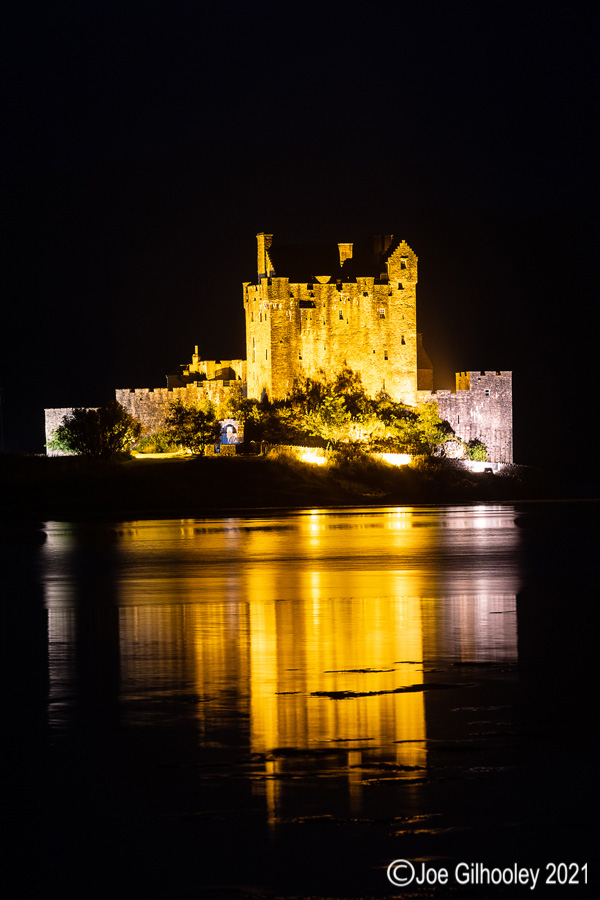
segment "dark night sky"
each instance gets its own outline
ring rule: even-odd
[[[591,385],[597,327],[596,274],[598,19],[593,4],[554,7],[540,4],[354,4],[172,3],[87,3],[21,3],[4,13],[4,125],[2,182],[5,229],[4,296],[0,375],[6,450],[42,451],[44,406],[96,405],[110,397],[115,387],[164,386],[166,373],[187,360],[197,343],[204,358],[245,356],[240,282],[255,280],[255,234],[267,230],[283,242],[355,240],[382,231],[407,239],[419,256],[418,321],[441,388],[452,386],[454,370],[483,368],[514,370],[516,461],[560,460],[589,436],[590,403],[582,390]]]

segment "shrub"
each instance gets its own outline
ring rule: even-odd
[[[136,450],[141,453],[169,453],[176,452],[178,448],[171,433],[163,429],[150,434],[145,435],[138,440],[135,446]]]
[[[485,444],[478,439],[471,439],[466,446],[465,450],[467,458],[474,461],[487,461],[487,448]]]
[[[75,409],[64,417],[61,424],[54,430],[47,445],[52,450],[70,454],[106,458],[129,453],[131,446],[140,435],[142,428],[141,423],[131,415],[114,399],[104,406],[93,409]]]
[[[204,453],[205,448],[208,444],[220,442],[221,424],[217,419],[214,409],[211,405],[204,409],[200,407],[185,404],[178,400],[170,403],[166,419],[167,429],[173,441],[178,445],[195,453]]]

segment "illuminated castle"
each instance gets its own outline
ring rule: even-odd
[[[285,398],[297,378],[332,379],[345,366],[360,374],[365,391],[373,396],[381,392],[409,405],[436,400],[441,416],[465,442],[477,438],[486,444],[491,461],[512,462],[512,372],[480,371],[456,373],[456,393],[446,390],[433,393],[433,370],[417,330],[416,301],[418,258],[406,241],[394,241],[392,235],[376,236],[370,246],[341,243],[327,247],[294,247],[273,245],[273,235],[261,233],[257,237],[257,284],[244,283],[247,360],[247,396],[254,398]]]
[[[341,243],[330,248],[296,248],[272,246],[272,235],[258,234],[258,284],[244,284],[244,301],[246,324],[248,396],[258,398],[265,395],[273,399],[284,397],[291,389],[295,379],[308,376],[315,379],[330,378],[346,366],[361,375],[366,392],[371,395],[384,391],[396,400],[415,405],[419,388],[431,389],[431,366],[422,349],[419,354],[416,323],[417,256],[405,241],[393,242],[392,236],[377,237],[370,248],[357,248],[351,243]],[[417,377],[421,355],[422,384]]]
[[[296,379],[332,380],[345,367],[360,375],[366,392],[373,396],[382,392],[410,406],[436,400],[441,417],[449,422],[457,436],[467,442],[475,437],[486,444],[490,461],[512,463],[512,372],[474,371],[457,373],[456,391],[433,391],[433,370],[417,331],[416,298],[418,259],[407,242],[394,240],[392,235],[377,235],[369,246],[351,243],[296,247],[273,244],[273,234],[257,234],[257,282],[243,283],[247,359],[202,361],[196,347],[191,362],[167,377],[167,387],[154,389],[117,389],[115,398],[151,432],[162,427],[169,402],[175,399],[194,404],[204,397],[218,403],[233,395],[259,399],[281,399],[291,392]],[[46,410],[46,435],[61,421],[64,410]]]

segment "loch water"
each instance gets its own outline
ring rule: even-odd
[[[598,519],[596,504],[499,505],[321,509],[189,519],[116,522],[47,522],[16,529],[2,544],[4,732],[8,756],[4,813],[9,827],[6,897],[93,898],[111,895],[151,898],[270,898],[591,896],[595,810],[596,636]],[[539,871],[535,891],[522,874],[520,883],[457,883],[458,863]],[[431,870],[430,884],[392,885],[385,873],[397,859]],[[550,864],[566,864],[570,884],[547,884]],[[450,873],[446,884],[435,881],[442,868]]]

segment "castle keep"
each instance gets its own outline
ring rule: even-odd
[[[151,432],[162,427],[169,402],[177,399],[194,405],[205,398],[219,404],[231,396],[276,400],[286,398],[296,379],[333,380],[340,370],[347,367],[360,375],[366,392],[372,396],[382,392],[409,406],[436,400],[441,418],[447,420],[457,436],[466,442],[476,438],[486,443],[490,462],[512,463],[512,372],[503,371],[471,371],[456,374],[456,391],[433,391],[433,369],[417,331],[416,300],[418,258],[406,241],[394,241],[392,234],[376,236],[371,244],[340,243],[336,245],[295,247],[273,243],[273,234],[257,234],[257,281],[243,283],[247,359],[202,361],[196,347],[191,362],[168,376],[165,389],[117,389],[115,398]],[[46,410],[46,438],[68,410]]]
[[[372,395],[384,391],[397,400],[413,405],[418,401],[416,309],[417,256],[405,241],[393,243],[392,236],[376,238],[371,248],[355,248],[352,243],[340,243],[329,252],[316,247],[298,251],[293,248],[272,246],[272,234],[259,234],[257,238],[258,284],[244,284],[248,377],[248,396],[256,398],[266,395],[271,399],[284,398],[298,377],[329,378],[346,366],[360,374],[366,392]]]

